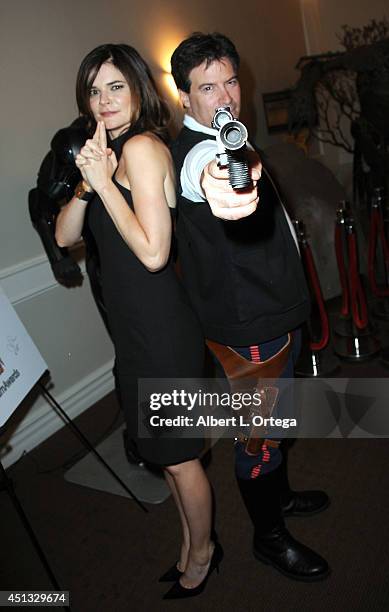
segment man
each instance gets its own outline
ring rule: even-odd
[[[292,227],[269,176],[262,166],[256,153],[251,153],[251,173],[254,187],[238,193],[229,186],[226,170],[218,168],[215,161],[216,131],[210,125],[216,109],[228,106],[234,118],[239,118],[241,98],[238,76],[239,56],[232,42],[223,35],[195,33],[180,44],[171,57],[172,72],[185,111],[184,126],[172,147],[179,185],[177,231],[178,249],[183,280],[207,338],[219,344],[231,347],[244,358],[260,365],[285,349],[290,335],[309,315],[309,298]],[[237,481],[242,498],[254,525],[254,554],[258,559],[271,564],[289,578],[308,581],[317,580],[328,575],[329,569],[325,560],[313,551],[293,538],[285,527],[283,516],[315,514],[329,505],[327,494],[319,491],[292,492],[289,488],[286,469],[286,445],[275,440],[266,440],[260,451],[254,456],[248,455],[243,442],[236,442],[235,447]],[[289,356],[282,375],[292,377],[296,346]]]

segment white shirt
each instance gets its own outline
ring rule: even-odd
[[[182,191],[183,196],[193,202],[202,202],[206,201],[205,195],[200,185],[200,180],[204,167],[215,158],[217,150],[217,144],[215,140],[208,139],[202,141],[194,146],[185,157],[180,176]],[[217,130],[203,125],[198,122],[192,117],[185,115],[183,121],[184,125],[193,131],[209,134],[216,137]]]
[[[216,157],[217,149],[217,145],[216,140],[206,139],[195,145],[185,157],[180,176],[182,191],[183,196],[194,203],[198,203],[206,201],[206,196],[200,184],[201,175],[205,166]],[[216,137],[217,130],[203,125],[198,122],[191,116],[185,114],[183,122],[184,126],[191,130],[211,135]],[[280,198],[280,201],[290,229],[298,250],[299,248],[296,233],[289,216]],[[273,182],[273,185],[277,192],[278,197],[280,196]],[[248,143],[249,148],[253,147]]]

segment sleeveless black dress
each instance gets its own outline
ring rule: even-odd
[[[129,437],[136,441],[139,453],[144,460],[159,465],[175,464],[198,457],[204,445],[203,438],[186,437],[191,433],[175,427],[168,433],[158,428],[148,428],[146,434],[138,434],[138,411],[138,379],[202,378],[204,362],[204,341],[200,325],[190,306],[187,296],[175,272],[171,259],[163,269],[157,272],[149,272],[121,237],[100,198],[96,195],[90,204],[88,212],[88,224],[96,242],[100,261],[103,296],[116,355],[116,371],[121,401],[125,414]],[[119,157],[124,142],[132,135],[128,132],[110,143]],[[129,206],[133,208],[131,192],[113,179]],[[168,409],[151,414],[170,417],[175,415]],[[162,388],[157,384],[154,390],[158,392]]]

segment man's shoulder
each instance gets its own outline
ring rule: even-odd
[[[183,165],[185,159],[187,155],[192,149],[194,147],[201,142],[210,138],[208,134],[190,129],[186,126],[183,127],[175,140],[171,143],[170,148],[175,165],[177,174],[179,174]]]
[[[172,149],[185,145],[189,145],[193,146],[202,141],[211,138],[207,133],[193,130],[187,127],[188,126],[183,126],[177,137],[173,141],[171,144]]]

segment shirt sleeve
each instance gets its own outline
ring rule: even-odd
[[[200,182],[201,175],[205,166],[216,157],[217,147],[216,141],[212,140],[204,140],[193,147],[186,156],[184,161],[180,176],[182,192],[184,197],[193,202],[203,202],[207,200],[201,187]]]

